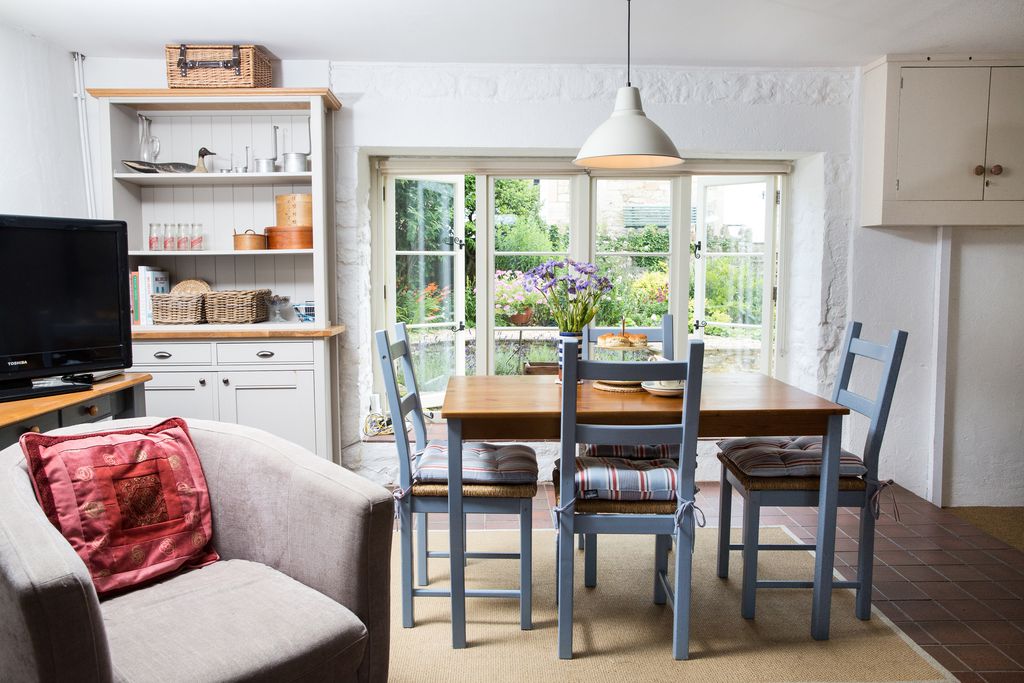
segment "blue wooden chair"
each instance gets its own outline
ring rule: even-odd
[[[720,578],[728,578],[729,550],[741,550],[743,563],[741,612],[744,618],[754,619],[756,588],[813,587],[808,581],[757,581],[758,550],[814,550],[815,544],[758,544],[759,512],[762,506],[801,506],[816,507],[819,503],[819,475],[821,463],[821,437],[769,438],[730,439],[719,443],[723,468],[721,484],[720,517],[717,573]],[[879,452],[907,339],[907,331],[894,330],[887,345],[880,345],[861,338],[861,322],[851,322],[847,329],[838,375],[831,400],[870,418],[863,459],[845,451],[841,453],[837,506],[860,508],[857,581],[832,581],[832,588],[856,588],[856,616],[863,620],[870,619],[871,604],[874,530],[882,491],[894,482],[877,480]],[[854,361],[859,356],[882,363],[880,381],[873,401],[849,390]],[[742,544],[732,544],[730,537],[731,501],[733,488],[744,497]]]
[[[413,587],[413,514],[417,515],[418,536],[416,565],[420,587],[428,584],[427,562],[429,558],[449,558],[449,552],[429,551],[427,513],[448,513],[447,442],[427,440],[421,398],[415,376],[405,324],[397,324],[395,331],[395,341],[391,342],[386,331],[376,331],[375,336],[399,457],[399,487],[394,492],[400,531],[402,613],[404,627],[411,628],[414,624],[413,598],[418,597],[450,597],[450,591]],[[479,443],[466,443],[463,447],[464,466],[463,481],[464,508],[466,514],[494,513],[520,515],[520,553],[465,553],[465,558],[496,559],[518,559],[520,563],[520,586],[518,590],[466,590],[467,597],[519,598],[521,629],[532,629],[532,501],[537,492],[537,459],[533,449],[520,445],[501,447]],[[417,447],[412,451],[404,422],[408,415],[412,423]],[[395,361],[400,362],[407,395],[400,396]]]
[[[558,619],[558,654],[563,660],[572,658],[572,636],[574,533],[652,534],[656,539],[653,597],[656,604],[673,603],[673,656],[677,659],[688,659],[692,553],[695,536],[695,490],[696,450],[702,381],[704,343],[691,340],[687,362],[611,362],[578,360],[571,345],[566,351],[562,387],[577,387],[577,380],[640,380],[647,381],[686,380],[686,388],[678,424],[614,425],[578,424],[577,415],[578,390],[562,390],[561,459],[554,478],[559,502],[554,511],[557,531]],[[679,460],[647,460],[575,457],[578,443],[613,445],[680,444]],[[673,585],[668,580],[669,545],[674,536],[676,545]],[[607,468],[623,468],[615,486],[608,483],[601,489],[600,481],[611,482]],[[580,490],[579,481],[595,487]],[[636,476],[636,471],[644,471],[645,477]],[[627,486],[627,480],[640,485]]]
[[[643,334],[647,335],[648,342],[660,343],[662,347],[662,356],[668,360],[674,360],[674,320],[672,314],[665,314],[660,327],[626,328],[626,332],[632,334]],[[589,587],[596,586],[597,549],[595,535],[578,534],[578,548],[585,551],[585,585]],[[584,360],[591,360],[591,346],[597,343],[598,338],[604,334],[621,332],[622,327],[594,327],[587,325],[583,330],[581,354]]]

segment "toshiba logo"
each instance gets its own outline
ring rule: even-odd
[[[6,363],[10,366],[14,366],[25,365],[29,364],[27,360],[19,360],[15,361],[9,361]]]

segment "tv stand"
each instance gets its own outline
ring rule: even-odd
[[[0,450],[16,443],[23,433],[30,432],[46,432],[58,428],[110,419],[141,417],[146,415],[144,383],[153,378],[147,373],[127,373],[63,395],[51,395],[0,403]]]
[[[89,390],[91,385],[85,383],[65,380],[59,377],[52,377],[34,381],[28,379],[24,380],[4,381],[0,382],[0,403]]]

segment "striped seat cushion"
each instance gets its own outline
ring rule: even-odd
[[[679,444],[643,445],[605,445],[587,444],[584,455],[588,457],[638,459],[642,460],[649,459],[679,459],[680,448]]]
[[[485,443],[468,443],[463,443],[463,482],[469,484],[525,484],[536,483],[538,476],[538,467],[536,453],[532,448],[519,444],[501,446]],[[424,451],[417,456],[413,479],[415,483],[439,482],[448,483],[448,448],[446,440],[429,441]]]
[[[804,436],[800,437],[762,437],[729,439],[717,443],[724,457],[730,460],[743,472],[749,476],[768,477],[803,477],[820,475],[822,455],[822,436]],[[840,457],[840,477],[861,477],[868,472],[860,457],[842,449]]]
[[[626,500],[674,500],[676,496],[678,461],[669,459],[649,459],[641,460],[625,458],[581,456],[575,459],[575,474],[576,496],[581,499]]]

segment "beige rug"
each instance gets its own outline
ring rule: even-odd
[[[416,598],[415,603],[416,627],[401,628],[398,539],[396,533],[392,567],[392,628],[390,677],[391,681],[496,683],[500,681],[683,681],[919,681],[956,680],[877,611],[868,623],[855,619],[852,591],[834,592],[830,641],[816,642],[810,637],[810,590],[764,590],[758,592],[757,619],[749,622],[740,616],[739,555],[734,552],[733,576],[726,582],[715,576],[716,529],[699,530],[695,562],[690,661],[674,661],[671,656],[671,608],[653,605],[653,538],[632,536],[600,536],[598,587],[589,590],[582,585],[582,552],[577,552],[573,661],[558,660],[554,587],[554,532],[541,530],[534,534],[534,631],[520,631],[518,603],[514,600],[468,599],[467,650],[451,650],[450,605],[447,598]],[[468,587],[517,588],[517,562],[506,560],[471,560],[467,569]],[[814,563],[809,553],[762,553],[761,578],[810,578]],[[513,551],[519,547],[517,531],[476,531],[469,534],[469,550]],[[440,587],[448,580],[447,559],[430,560],[432,587]],[[762,542],[783,543],[793,540],[782,528],[763,529]],[[431,544],[435,549],[446,547],[446,533],[432,531]]]
[[[964,507],[948,508],[949,511],[992,536],[1024,552],[1024,507],[980,507]]]

